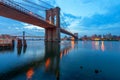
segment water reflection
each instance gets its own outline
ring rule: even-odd
[[[17,53],[19,57],[21,55],[22,47],[22,46],[18,46],[20,47],[17,47]]]
[[[46,70],[48,70],[49,67],[51,62],[50,58],[48,58],[45,63]]]
[[[40,64],[43,63],[44,63],[45,70],[43,70],[47,73],[50,72],[48,73],[54,74],[57,80],[59,80],[60,76],[60,56],[61,58],[63,54],[64,55],[68,54],[69,51],[73,48],[74,48],[75,44],[74,46],[75,42],[72,41],[71,44],[73,45],[66,46],[60,50],[60,43],[56,42],[46,42],[45,45],[45,55],[43,59],[41,61],[41,58],[34,58],[31,60],[25,61],[25,63],[20,63],[18,66],[17,64],[13,66],[13,68],[7,71],[5,71],[2,75],[0,72],[0,78],[2,79],[6,79],[6,78],[10,80],[11,79],[15,77],[15,76],[19,76],[21,74],[26,73],[26,78],[29,80],[33,78],[31,77],[37,74],[36,72],[35,74],[36,69],[38,69],[42,66],[44,66]],[[18,46],[17,47],[17,55],[22,57],[22,55],[20,54],[25,53],[26,56],[28,54],[26,50],[27,48],[28,47]],[[22,51],[23,48],[23,53]]]
[[[99,41],[95,41],[95,49],[98,50],[99,50]]]
[[[92,41],[92,48],[96,50],[99,50],[100,46],[99,48],[99,41]]]
[[[27,46],[24,46],[23,49],[23,53],[26,53]]]
[[[71,48],[74,49],[75,45],[75,41],[71,40]]]
[[[43,72],[52,74],[54,75],[56,80],[59,80],[60,78],[60,60],[62,57],[63,56],[67,55],[70,51],[71,50],[74,48],[75,48],[75,46],[76,42],[72,41],[73,42],[68,42],[72,44],[68,44],[67,46],[65,45],[62,49],[59,42],[55,42],[51,43],[52,42],[46,42],[45,45],[44,57],[42,60],[41,57],[38,56],[38,58],[34,57],[36,58],[27,59],[25,60],[25,57],[22,55],[20,54],[25,53],[24,55],[29,55],[27,50],[29,50],[29,48],[30,48],[30,52],[33,49],[31,48],[29,46],[27,47],[20,46],[19,48],[17,45],[16,49],[17,47],[17,55],[22,57],[15,57],[19,59],[16,60],[22,59],[24,60],[20,61],[18,61],[17,64],[13,64],[13,66],[11,67],[8,66],[9,69],[4,71],[4,73],[0,73],[0,79],[7,80],[9,79],[10,80],[15,78],[15,80],[19,80],[20,79],[20,75],[22,74],[26,74],[24,75],[27,79],[28,80],[32,80],[32,79],[34,80],[35,75],[38,75],[39,74],[39,70],[38,72],[36,72],[39,68],[40,70],[42,66],[44,66],[44,70]],[[34,48],[33,50],[34,54],[36,54],[36,51],[35,53]],[[23,62],[21,61],[25,61],[26,62]],[[39,77],[37,77],[38,79],[39,80]],[[39,53],[41,53],[40,50]],[[35,48],[37,48],[36,46]],[[33,56],[35,55],[33,55],[31,55]],[[21,64],[18,64],[19,63]]]
[[[78,42],[79,41],[72,41],[74,40],[70,41],[70,45],[69,42],[67,46],[66,44],[65,47],[60,50],[60,58],[61,58],[66,55],[70,53],[69,52],[73,49],[78,48],[78,44],[77,46]]]
[[[105,51],[104,41],[102,41],[101,46],[101,50],[104,51]]]
[[[60,52],[60,46],[59,42],[53,42],[55,43],[47,42],[45,44],[45,71],[47,72],[54,73],[56,75],[56,79],[59,80],[59,75],[60,69],[59,71],[60,67],[59,69],[60,58],[60,54],[59,56]]]
[[[12,52],[14,51],[14,47],[12,48],[10,47],[6,48],[0,47],[0,53]]]
[[[22,40],[18,40],[17,43],[17,52],[18,56],[20,56],[22,52],[22,48],[23,49],[23,53],[25,53],[27,48],[27,46],[26,39],[25,41],[24,39],[22,44]]]
[[[95,50],[100,50],[104,52],[105,50],[105,46],[104,41],[92,41],[92,48]]]
[[[0,53],[9,52],[13,52],[14,50],[14,45],[12,46],[0,46]]]
[[[31,80],[32,76],[33,76],[34,72],[33,68],[30,68],[27,72],[26,74],[27,78],[27,80]]]
[[[95,41],[81,42],[80,40],[78,50],[74,51],[78,45],[75,45],[79,42],[75,42],[71,41],[63,44],[61,44],[57,42],[49,43],[51,42],[46,42],[44,46],[40,41],[35,43],[35,42],[29,43],[31,44],[26,47],[22,47],[21,49],[16,47],[15,48],[14,52],[6,52],[9,53],[15,53],[13,54],[8,54],[2,55],[1,53],[0,60],[0,80],[37,80],[60,80],[61,79],[65,80],[69,79],[82,80],[88,80],[88,78],[92,78],[97,76],[96,75],[100,76],[102,73],[107,72],[106,68],[107,70],[108,68],[108,75],[110,70],[111,70],[111,75],[115,70],[120,72],[119,67],[119,54],[113,54],[114,52],[119,53],[120,50],[118,46],[119,46],[118,42],[111,42]],[[97,53],[102,53],[104,52],[109,56],[107,56],[103,54],[98,54],[102,56],[99,56],[95,54]],[[110,65],[109,62],[113,62],[111,63],[115,65]],[[115,67],[118,66],[117,68],[113,69],[113,67]],[[86,74],[90,76],[83,75]],[[107,54],[107,53],[111,53],[112,54]],[[19,55],[20,57],[16,56]],[[82,45],[83,43],[83,47]],[[10,63],[10,67],[9,65]]]

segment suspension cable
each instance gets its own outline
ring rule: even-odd
[[[65,25],[65,29],[67,29],[72,33],[70,29],[70,28],[67,27],[67,24],[64,18],[64,14],[61,10],[62,13],[61,16]]]
[[[48,9],[49,9],[49,8],[39,5],[33,2],[26,0],[22,0],[24,1],[32,4],[36,6],[38,6],[45,9],[45,10]]]
[[[36,7],[32,6],[22,3],[14,1],[14,2],[22,5],[25,6],[35,9],[37,9],[45,11],[45,9],[43,9]]]
[[[55,7],[54,6],[45,2],[41,0],[38,1],[42,2],[47,5],[51,7]]]

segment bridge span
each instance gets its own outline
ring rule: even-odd
[[[60,9],[59,7],[48,9],[50,10],[46,10],[46,19],[44,19],[40,16],[31,11],[26,9],[23,7],[19,5],[14,3],[14,0],[13,2],[9,0],[8,1],[2,0],[0,0],[0,16],[1,16],[9,18],[20,21],[31,24],[41,27],[45,29],[45,37],[46,41],[59,41],[60,39],[60,32],[67,34],[74,37],[75,39],[79,38],[72,33],[60,27]],[[56,20],[55,22],[55,18],[56,16]]]

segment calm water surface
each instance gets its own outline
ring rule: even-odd
[[[27,47],[22,47],[17,48],[15,44],[15,46],[14,49],[2,50],[0,50],[0,80],[120,80],[120,42],[114,41],[80,41],[76,42],[72,41],[63,41],[60,43],[55,43],[57,42],[51,43],[44,43],[44,41],[27,41]]]

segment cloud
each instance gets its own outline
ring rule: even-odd
[[[25,23],[14,20],[8,18],[2,17],[0,15],[0,29],[1,29],[0,33],[8,33],[9,34],[14,32],[18,33],[17,32],[27,31],[25,32],[30,32],[31,33],[32,32],[34,34],[39,34],[39,35],[44,33],[44,30],[41,28],[37,26],[35,26]],[[27,6],[27,7],[24,6],[29,4],[25,3],[25,2],[23,3],[26,5],[19,4],[24,2],[23,1],[15,0],[13,1],[20,2],[16,4],[18,4],[22,6],[23,6],[28,9],[35,11],[33,10],[34,9]],[[35,0],[33,2],[35,1],[36,4],[38,1],[41,2],[39,0]],[[38,10],[37,8],[37,11],[34,12],[37,12],[38,11],[40,13],[41,13],[39,8]],[[35,7],[35,4],[34,6],[30,5],[33,7]]]
[[[47,3],[47,5],[51,6],[49,5],[53,6],[56,6],[56,0],[44,0],[46,1],[42,0],[43,1]]]
[[[65,19],[61,19],[62,23],[61,21],[62,26],[60,27],[64,26],[64,28],[73,32],[77,31],[73,29],[77,28],[75,27],[78,26],[81,19],[81,17],[79,16],[75,16],[71,14],[63,13],[63,16],[61,18],[63,17]]]
[[[21,23],[23,24],[23,29],[26,33],[30,33],[25,35],[31,35],[29,34],[36,35],[44,35],[44,29],[38,26],[33,25],[25,23]]]
[[[25,23],[21,23],[23,24],[23,28],[28,29],[32,29],[30,30],[35,29],[42,30],[40,29],[44,29],[38,26],[33,25]]]
[[[116,4],[112,5],[111,6],[111,7],[104,8],[106,9],[106,13],[100,14],[102,13],[95,13],[91,16],[75,16],[71,14],[64,13],[64,16],[65,20],[67,23],[68,28],[70,28],[72,32],[78,32],[81,36],[81,34],[84,35],[82,34],[86,35],[85,34],[89,35],[96,34],[104,34],[109,33],[116,34],[120,34],[119,29],[120,31],[120,13],[119,15],[120,10],[120,6],[118,5],[114,5]],[[86,2],[85,4],[87,4]]]
[[[117,6],[110,8],[108,12],[105,14],[96,14],[90,17],[86,17],[82,20],[82,24],[87,27],[98,26],[105,25],[112,24],[120,22],[120,13],[119,15],[120,10],[120,6],[118,4]]]
[[[98,30],[102,30],[101,31],[102,34],[102,31],[106,31],[106,34],[108,32],[115,33],[119,33],[120,35],[120,32],[115,32],[119,30],[116,29],[120,29],[120,13],[119,15],[120,10],[120,6],[119,5],[115,5],[109,8],[107,13],[103,14],[99,14],[97,13],[90,17],[84,17],[81,22],[80,25],[85,27],[84,28],[84,29],[88,29],[94,31],[96,31],[93,29],[96,29],[99,33],[100,31]]]
[[[64,17],[67,17],[75,19],[80,19],[82,17],[80,16],[75,16],[71,14],[63,13]]]
[[[15,35],[21,34],[20,35],[22,34],[22,31],[25,31],[29,33],[33,32],[31,33],[36,35],[40,34],[38,35],[42,34],[43,36],[44,32],[43,28],[29,24],[21,22],[14,20],[8,18],[0,17],[0,31],[1,29],[0,33],[3,34],[1,33],[7,34],[5,33]],[[8,23],[9,23],[9,24],[8,25]]]

